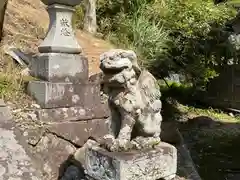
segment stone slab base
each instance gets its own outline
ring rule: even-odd
[[[35,98],[38,104],[43,108],[64,108],[69,107],[80,106],[86,108],[90,108],[97,107],[101,104],[100,93],[100,85],[96,83],[85,83],[81,84],[65,83],[55,83],[43,81],[31,81],[28,85],[28,93]]]
[[[175,147],[169,144],[163,142],[154,149],[147,150],[143,151],[121,152],[109,152],[97,146],[93,146],[87,150],[86,154],[85,163],[86,171],[88,175],[94,179],[99,180],[156,180],[161,178],[166,180],[174,178],[177,170],[177,151]]]
[[[86,82],[88,79],[88,62],[87,58],[83,56],[78,54],[56,53],[42,53],[38,55],[32,60],[30,70],[31,68],[31,74],[35,77],[37,77],[43,80],[51,82],[74,82],[72,83]]]
[[[109,117],[110,112],[109,111],[108,106],[106,103],[102,103],[104,104],[100,104],[97,108],[97,106],[91,108],[81,107],[79,106],[67,108],[62,108],[46,109],[42,109],[36,110],[36,112],[37,116],[40,121],[49,122],[58,122],[75,121],[97,119],[101,119]]]

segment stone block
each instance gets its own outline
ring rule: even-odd
[[[109,111],[108,105],[105,103],[101,104],[100,104],[91,108],[85,108],[77,106],[76,107],[64,108],[44,109],[37,110],[36,113],[39,120],[46,122],[61,122],[72,121],[83,120],[96,119],[100,119],[109,117],[110,112]]]
[[[4,107],[0,106],[0,122],[5,121],[11,120],[13,118],[10,108],[6,106],[7,107]]]
[[[32,155],[36,161],[38,168],[39,172],[41,170],[44,172],[45,176],[42,180],[46,180],[59,179],[58,177],[61,175],[63,170],[67,163],[68,163],[69,159],[76,150],[75,146],[68,142],[63,139],[51,134],[46,133],[40,140],[37,144],[37,145],[32,148],[31,149]]]
[[[156,180],[161,178],[164,179],[169,179],[174,178],[177,170],[177,151],[175,147],[169,144],[163,142],[154,149],[137,151],[125,152],[109,152],[97,146],[94,146],[88,149],[86,153],[85,164],[87,174],[94,179],[99,180]]]
[[[95,139],[98,141],[102,140],[103,136],[107,134],[108,132],[106,121],[105,119],[96,119],[92,120],[74,122],[70,122],[58,123],[50,124],[48,128],[49,131],[64,138],[65,139],[79,146],[83,146],[88,139],[91,138]]]
[[[88,62],[87,58],[81,55],[76,54],[56,53],[42,53],[35,57],[31,63],[31,71],[32,75],[46,81],[53,82],[74,82],[72,83],[86,82],[88,79]]]
[[[37,103],[43,108],[59,108],[63,107],[63,108],[76,106],[80,106],[84,108],[88,108],[90,109],[94,107],[98,107],[101,103],[100,96],[100,84],[90,83],[75,84],[71,83],[55,83],[43,81],[31,81],[28,85],[28,92],[32,97],[36,99]]]
[[[53,52],[57,53],[61,53],[78,54],[82,52],[82,50],[75,36],[74,29],[73,31],[72,24],[72,17],[73,13],[75,10],[73,7],[59,4],[52,4],[47,8],[50,19],[50,21],[47,35],[43,42],[42,42],[38,48],[39,52],[42,53],[49,53]],[[49,1],[42,1],[48,3],[52,3]],[[54,1],[51,2],[54,3]],[[60,2],[62,1],[57,1]]]

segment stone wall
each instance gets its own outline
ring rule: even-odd
[[[5,10],[6,10],[7,2],[9,0],[1,0],[0,3],[0,41],[2,37],[2,32],[4,20]]]
[[[240,109],[240,66],[238,65],[230,65],[232,66],[227,66],[223,68],[219,76],[210,81],[208,87],[208,92],[205,101],[209,104],[215,106],[226,108]]]

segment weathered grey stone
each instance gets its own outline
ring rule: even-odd
[[[90,139],[87,140],[87,141],[81,148],[77,149],[74,155],[74,160],[76,163],[76,165],[81,164],[83,167],[85,164],[86,153],[88,149],[94,146],[98,146],[100,144],[95,141]]]
[[[88,108],[90,109],[96,106],[96,107],[101,103],[100,98],[100,84],[90,83],[75,84],[71,83],[54,83],[43,81],[31,81],[28,85],[28,91],[30,95],[34,97],[39,105],[43,108],[59,108],[64,107],[80,106],[84,108]]]
[[[39,168],[40,169],[46,174],[44,179],[50,179],[48,180],[56,179],[64,173],[64,170],[68,164],[69,159],[71,156],[76,150],[75,146],[61,138],[58,137],[52,134],[48,134],[46,133],[35,146],[31,149],[32,153],[36,160],[38,160]]]
[[[6,121],[12,119],[12,117],[13,117],[10,109],[8,108],[10,107],[0,107],[0,121]]]
[[[144,144],[149,145],[159,143],[160,141],[161,124],[162,120],[161,111],[162,105],[160,100],[161,94],[156,80],[151,73],[145,70],[142,71],[139,67],[136,54],[132,51],[128,51],[119,49],[114,49],[101,55],[100,59],[101,61],[100,67],[104,74],[103,81],[104,90],[109,97],[109,107],[111,110],[111,115],[109,121],[109,135],[106,136],[106,147],[111,151],[127,150],[132,147],[130,140],[140,136],[147,136],[149,137]],[[142,147],[142,143],[139,144],[136,140],[133,146],[140,148]]]
[[[92,178],[88,178],[85,176],[84,169],[83,164],[84,166],[85,158],[85,154],[88,148],[89,148],[93,146],[99,145],[96,141],[89,139],[82,147],[78,149],[70,160],[71,164],[69,167],[67,167],[62,177],[61,176],[61,180],[92,180]]]
[[[110,112],[106,103],[102,104],[98,104],[100,105],[96,106],[89,108],[79,107],[79,106],[67,108],[63,108],[45,109],[41,109],[36,111],[36,113],[38,117],[39,120],[47,122],[60,122],[73,121],[82,120],[97,119],[101,119],[109,117]]]
[[[36,170],[35,164],[31,158],[27,153],[25,149],[26,147],[22,145],[23,144],[19,142],[17,135],[15,133],[14,125],[12,124],[5,124],[1,122],[0,125],[0,180],[8,180],[12,179],[25,180],[38,180],[42,179],[40,171],[39,172],[37,168]]]
[[[50,20],[50,22],[47,36],[38,48],[40,53],[48,53],[52,52],[59,53],[64,53],[77,54],[81,53],[81,48],[76,39],[73,31],[72,24],[72,16],[74,11],[75,11],[73,7],[58,4],[49,5],[47,9],[49,14]],[[52,3],[49,1],[42,1],[48,4],[51,4],[55,2],[61,2],[61,0],[59,1],[52,1]]]
[[[106,122],[108,126],[108,132],[100,143],[105,149],[95,146],[88,147],[85,153],[84,166],[86,169],[87,175],[96,180],[155,180],[160,179],[171,180],[176,176],[177,166],[177,151],[175,147],[169,144],[160,141],[161,125],[162,120],[161,111],[162,105],[160,100],[161,94],[157,85],[156,79],[147,70],[141,70],[137,62],[137,55],[132,51],[127,51],[119,49],[115,49],[101,55],[100,59],[101,61],[100,67],[103,72],[103,76],[102,81],[103,89],[108,96],[109,106],[111,113]],[[101,76],[95,76],[90,79],[93,81],[101,81]],[[82,160],[81,155],[79,160]]]
[[[31,64],[31,71],[32,75],[41,79],[44,80],[52,82],[71,82],[75,83],[84,82],[88,81],[88,62],[87,58],[81,55],[76,54],[56,53],[41,53],[35,58],[33,58],[33,60]]]
[[[83,1],[81,0],[41,0],[44,4],[48,5],[57,4],[61,4],[69,6],[75,6],[81,3]]]
[[[103,137],[108,131],[107,132],[106,120],[104,119],[95,119],[93,120],[82,121],[74,122],[56,123],[48,125],[48,130],[53,133],[79,146],[83,146],[89,138],[97,139],[95,140],[97,141],[101,141]]]
[[[41,140],[45,133],[45,129],[43,128],[35,128],[31,129],[28,129],[26,130],[22,133],[25,138],[26,138],[26,142],[30,145],[35,147],[39,142]]]
[[[161,143],[154,149],[142,151],[116,152],[109,152],[97,146],[93,146],[87,150],[86,155],[85,165],[87,174],[97,180],[156,180],[161,178],[166,179],[174,178],[176,173],[177,161],[177,152],[175,147],[166,143]]]

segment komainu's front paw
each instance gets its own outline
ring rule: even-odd
[[[114,152],[127,151],[131,149],[132,147],[132,146],[129,140],[123,139],[115,139],[111,147],[110,146],[110,151]]]
[[[139,150],[142,149],[154,148],[156,146],[161,142],[161,139],[158,137],[138,137],[131,141],[132,145],[133,143],[134,148]]]
[[[110,151],[111,151],[111,149],[114,144],[115,140],[114,136],[113,136],[109,134],[108,134],[104,136],[101,143],[101,146],[106,149]]]

